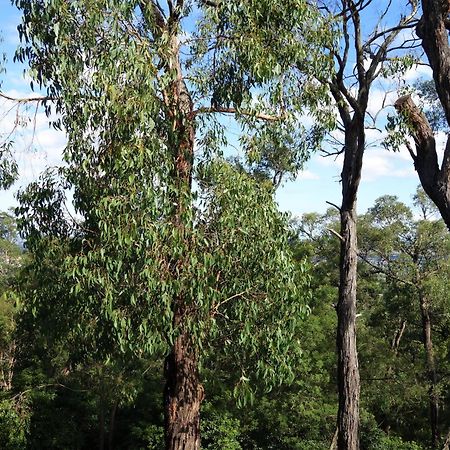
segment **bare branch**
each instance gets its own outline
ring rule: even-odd
[[[12,97],[7,95],[2,92],[0,92],[0,98],[17,103],[18,104],[32,103],[37,102],[37,103],[49,101],[54,101],[57,99],[56,98],[48,96],[27,97],[21,98]]]
[[[341,208],[335,204],[331,202],[327,201],[326,202],[326,203],[332,206],[338,210],[340,212],[341,212]],[[328,230],[331,231],[331,229]],[[341,235],[340,238],[342,238]]]
[[[267,121],[280,121],[287,117],[284,115],[277,116],[263,113],[258,113],[249,111],[245,111],[239,110],[235,108],[209,107],[202,107],[193,111],[192,116],[194,117],[201,114],[215,113],[232,114],[238,114],[255,117],[255,118]]]

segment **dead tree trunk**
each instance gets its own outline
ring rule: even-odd
[[[441,168],[438,167],[436,151],[436,145],[431,128],[423,114],[418,109],[409,96],[404,96],[397,100],[396,105],[397,110],[404,114],[410,125],[415,142],[416,154],[409,148],[413,160],[423,188],[438,208],[448,228],[450,229],[450,135],[447,141]],[[422,0],[422,16],[416,27],[416,33],[422,40],[422,46],[426,54],[432,70],[437,93],[445,114],[447,122],[450,126],[450,47],[448,39],[449,17],[449,3],[433,0]]]
[[[408,149],[419,177],[422,186],[426,193],[437,206],[444,221],[450,230],[450,136],[448,138],[441,167],[439,167],[434,134],[428,121],[425,116],[414,103],[410,95],[400,97],[396,102],[395,106],[398,112],[405,117],[405,119],[409,125],[415,142],[416,152],[407,144]]]

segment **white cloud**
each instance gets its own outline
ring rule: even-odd
[[[309,170],[304,170],[298,173],[296,180],[318,180],[320,179],[319,175]]]
[[[419,79],[423,78],[427,80],[432,78],[432,71],[430,67],[426,65],[415,65],[404,74],[403,79],[407,84],[412,84]]]
[[[377,148],[375,149],[368,149],[365,153],[363,164],[362,177],[363,181],[368,182],[373,182],[385,177],[398,178],[415,177],[416,175],[413,167],[413,163],[406,150],[403,150],[399,152],[391,152],[381,148]]]

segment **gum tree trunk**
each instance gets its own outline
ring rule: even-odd
[[[339,434],[338,449],[358,449],[359,411],[359,402],[360,386],[356,340],[356,274],[357,264],[356,241],[356,224],[354,211],[341,211],[341,235],[343,239],[341,243],[341,272],[340,277],[339,300],[337,307],[338,325],[337,336],[339,405],[338,420]]]
[[[191,312],[186,298],[181,295],[173,298],[174,326],[179,332],[170,353],[166,358],[164,370],[165,379],[164,400],[165,422],[165,450],[200,450],[200,407],[203,396],[203,389],[199,381],[197,351],[188,332],[185,328],[186,318],[190,316]],[[170,149],[173,153],[174,163],[174,171],[173,175],[176,195],[174,201],[173,222],[183,239],[188,242],[190,238],[185,226],[184,217],[191,206],[190,197],[194,151],[195,130],[193,119],[193,103],[188,89],[184,81],[179,56],[179,42],[175,34],[171,39],[171,46],[172,56],[169,62],[170,69],[175,70],[177,75],[171,86],[169,91],[165,93],[169,117],[172,122],[174,131]],[[183,272],[186,261],[187,255],[182,255],[173,264],[173,276]]]
[[[173,209],[169,218],[187,247],[190,237],[185,225],[185,217],[191,208],[190,199],[194,153],[195,130],[192,98],[184,81],[180,59],[180,43],[178,39],[179,26],[181,18],[181,7],[171,8],[168,18],[154,0],[139,0],[139,6],[149,29],[158,38],[168,39],[168,46],[160,50],[161,69],[173,77],[171,83],[161,92],[164,103],[166,119],[170,125],[167,150],[171,152],[173,167],[171,176],[173,185],[172,199]],[[186,326],[186,321],[191,315],[188,299],[181,293],[172,299],[173,325],[178,334],[165,360],[164,368],[165,384],[164,392],[165,450],[200,450],[200,406],[203,396],[203,389],[199,382],[198,367],[198,356]],[[174,278],[184,271],[188,255],[184,254],[170,262],[170,270]],[[182,1],[177,6],[182,6]]]
[[[195,450],[200,449],[200,407],[203,396],[203,391],[199,382],[197,357],[189,344],[188,336],[181,335],[176,339],[172,352],[166,357],[165,366],[165,412],[166,450]]]
[[[346,129],[344,163],[342,174],[342,204],[340,212],[341,226],[340,271],[339,297],[337,307],[337,313],[338,325],[337,329],[338,379],[339,404],[338,415],[338,450],[359,450],[359,412],[360,382],[356,341],[356,299],[357,277],[357,241],[356,218],[356,201],[362,166],[362,158],[364,150],[364,130],[363,123],[354,118]]]
[[[371,31],[362,28],[361,14],[367,5],[351,0],[342,0],[339,14],[342,18],[342,38],[339,47],[331,51],[337,68],[328,84],[336,106],[345,135],[345,141],[341,150],[337,150],[334,154],[343,154],[344,160],[341,177],[342,187],[342,204],[340,209],[341,229],[340,274],[339,299],[336,309],[338,321],[337,336],[339,406],[338,415],[338,450],[359,450],[359,409],[360,383],[356,342],[356,308],[357,262],[356,211],[357,194],[361,177],[362,163],[365,146],[365,122],[371,85],[379,74],[380,65],[385,61],[398,34],[414,19],[416,12],[416,2],[410,2],[411,10],[409,15],[400,15],[397,26],[380,33],[379,26]],[[386,11],[390,14],[394,12],[389,4]],[[369,49],[371,54],[370,61],[366,58]],[[349,80],[349,72],[354,74]],[[375,40],[369,36],[378,36]]]

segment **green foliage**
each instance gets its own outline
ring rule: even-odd
[[[237,107],[236,117],[244,132],[240,139],[252,171],[269,178],[277,186],[285,174],[296,173],[311,152],[318,149],[325,131],[334,128],[335,120],[326,87],[315,80],[320,77],[327,78],[332,70],[332,59],[322,48],[329,48],[336,37],[333,31],[332,18],[322,16],[316,7],[302,0],[254,2],[256,1],[219,2],[217,7],[207,9],[198,29],[193,38],[196,64],[193,73],[193,80],[197,84],[199,95],[210,99],[212,108]],[[308,130],[298,116],[298,112],[307,113],[314,119],[315,125]],[[258,121],[259,113],[268,114],[280,120]],[[198,59],[198,55],[212,55],[208,58]]]
[[[16,161],[12,153],[12,148],[13,142],[9,140],[5,142],[0,142],[0,189],[8,189],[17,180],[18,176],[18,166]]]
[[[389,114],[387,117],[387,122],[386,127],[387,135],[382,142],[383,147],[388,150],[393,152],[399,151],[401,146],[405,144],[405,137],[410,135],[411,130],[406,118],[402,115],[397,114],[393,115]]]
[[[380,74],[383,78],[391,78],[395,76],[401,79],[407,71],[413,68],[415,64],[419,62],[415,56],[411,54],[407,54],[400,57],[398,56],[387,59],[383,64]]]
[[[134,438],[138,439],[140,441],[145,442],[145,449],[156,450],[160,449],[164,447],[164,431],[163,427],[152,424],[142,423],[144,424],[138,424],[132,428],[131,432]]]
[[[441,366],[447,355],[446,345],[447,339],[439,330],[448,326],[448,319],[445,313],[448,303],[442,296],[442,289],[448,289],[448,262],[449,240],[448,233],[442,221],[434,219],[420,189],[415,198],[416,205],[420,208],[423,218],[418,220],[414,218],[412,211],[393,196],[379,198],[360,222],[360,251],[363,258],[362,270],[371,276],[372,281],[364,280],[360,301],[364,308],[359,328],[360,339],[371,343],[360,347],[361,377],[369,380],[365,389],[365,406],[375,415],[376,420],[405,439],[425,443],[429,438],[428,407],[430,387],[429,372],[424,346],[422,329],[423,313],[422,308],[427,308],[432,325],[432,338],[437,368]],[[441,375],[438,368],[436,388],[444,398],[448,388],[446,377]],[[412,409],[418,413],[408,419],[404,418]],[[389,448],[388,443],[380,443],[378,448]],[[441,417],[443,428],[447,420]]]
[[[323,48],[337,47],[333,33],[337,24],[303,0],[219,2],[216,8],[189,2],[172,17],[171,28],[161,29],[157,16],[137,0],[64,1],[15,0],[25,15],[20,30],[24,42],[17,57],[30,63],[32,77],[53,97],[69,142],[64,152],[66,167],[48,172],[20,194],[19,227],[30,255],[22,272],[20,297],[9,295],[1,314],[14,317],[13,326],[1,317],[5,349],[16,335],[18,350],[11,396],[26,400],[27,414],[22,414],[11,400],[1,404],[0,414],[7,443],[15,426],[31,448],[86,448],[112,436],[117,448],[162,448],[161,374],[156,369],[180,333],[189,334],[190,344],[197,350],[207,399],[202,414],[203,442],[205,449],[328,449],[335,431],[337,402],[335,390],[335,345],[338,239],[329,229],[336,230],[337,212],[305,215],[298,225],[301,241],[290,231],[287,218],[277,211],[272,190],[259,180],[271,179],[276,186],[284,173],[294,173],[335,123],[324,84],[314,80],[331,78],[331,60]],[[426,442],[427,386],[414,288],[402,281],[421,271],[424,289],[433,299],[433,320],[441,335],[435,340],[438,361],[448,360],[447,240],[440,222],[416,221],[409,209],[390,196],[378,200],[361,222],[361,253],[370,262],[361,265],[358,327],[363,393],[362,449],[420,449],[412,440]],[[234,111],[243,132],[240,141],[246,156],[237,168],[220,156],[226,144],[224,124],[211,115],[220,110]],[[297,122],[302,107],[319,123],[307,133]],[[404,320],[408,324],[396,353],[390,342]],[[444,376],[438,385],[442,402],[448,400],[448,384]],[[66,193],[72,190],[77,220],[72,219]],[[195,30],[181,28],[190,21],[193,14],[200,18]],[[194,132],[198,146],[187,148],[186,136]],[[180,176],[180,154],[185,157],[188,175]],[[19,297],[23,306],[17,314],[11,305]],[[8,221],[1,220],[2,235],[8,236]],[[406,67],[407,61],[394,61],[393,68]],[[189,55],[181,58],[174,47]],[[421,257],[411,262],[410,253]]]
[[[361,438],[360,446],[362,450],[422,450],[425,448],[413,442],[401,440],[401,438],[397,436],[387,435],[378,427],[374,417],[364,411],[362,415]]]
[[[34,8],[35,1],[21,0],[16,2],[23,11],[24,20],[20,30],[25,43],[17,57],[28,58],[35,78],[47,87],[49,93],[58,97],[58,106],[68,138],[65,154],[67,166],[56,175],[46,173],[39,184],[32,185],[21,195],[20,224],[28,248],[34,252],[35,266],[29,269],[39,276],[38,289],[31,289],[26,307],[42,322],[63,319],[54,329],[65,334],[95,336],[108,354],[114,341],[122,352],[132,351],[138,356],[167,354],[178,333],[188,333],[193,346],[203,353],[214,347],[236,356],[235,361],[241,372],[237,385],[249,394],[250,369],[270,385],[293,377],[291,365],[301,354],[300,344],[295,338],[307,311],[308,279],[305,265],[295,265],[288,249],[287,222],[280,215],[270,194],[247,176],[200,148],[196,152],[197,171],[191,172],[199,192],[191,192],[189,180],[181,179],[177,172],[178,150],[184,141],[184,127],[195,126],[194,119],[170,103],[171,89],[178,75],[169,69],[179,57],[167,46],[180,30],[161,31],[139,2],[81,2],[68,5],[55,0]],[[83,217],[80,223],[72,223],[65,213],[64,189],[74,189],[74,208]],[[223,20],[243,20],[237,2],[231,2],[220,13]],[[183,308],[183,323],[174,323],[175,308]],[[62,318],[69,312],[79,322],[76,328]],[[270,80],[262,72],[255,81],[261,87]],[[199,53],[191,63],[198,68],[206,56]],[[240,55],[231,38],[229,47],[241,61],[245,52]],[[242,100],[232,100],[235,107],[251,107]],[[254,61],[242,62],[247,74]],[[294,15],[309,11],[305,3]],[[180,115],[183,126],[174,121],[174,115]],[[188,7],[179,14],[189,14]],[[253,7],[245,13],[254,14]]]
[[[28,411],[13,400],[5,399],[0,400],[0,448],[7,450],[16,450],[22,448],[26,448],[29,423],[28,422]]]
[[[226,412],[215,411],[208,402],[203,408],[202,417],[202,447],[206,450],[241,450],[242,448],[238,438],[240,437],[241,431],[241,425],[238,419]]]

